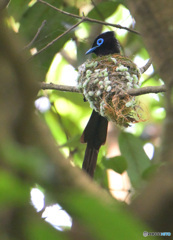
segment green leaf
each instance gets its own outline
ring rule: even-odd
[[[110,159],[103,157],[103,158],[102,162],[104,166],[108,169],[111,169],[118,173],[122,174],[126,169],[127,171],[127,164],[126,159],[122,156],[115,156],[117,157],[109,158]]]
[[[68,235],[62,232],[58,231],[51,226],[47,223],[42,220],[34,218],[31,218],[30,221],[27,222],[27,226],[25,228],[26,233],[28,237],[28,239],[37,240],[55,240],[53,239],[60,240],[69,240],[69,237],[66,236]]]
[[[79,142],[80,144],[80,140],[81,134],[80,136],[79,134],[75,136],[70,138],[66,143],[61,146],[62,147],[66,147],[73,148],[80,147]]]
[[[147,168],[143,173],[143,178],[147,180],[149,179],[154,175],[161,165],[160,163],[158,164],[154,164]]]
[[[7,208],[7,206],[10,207],[11,205],[20,206],[24,204],[28,201],[29,197],[29,185],[24,182],[19,178],[12,173],[9,172],[5,170],[1,170],[0,173],[0,203],[1,207],[5,205]]]
[[[123,156],[126,158],[128,165],[127,171],[130,178],[131,182],[135,188],[136,187],[139,186],[142,180],[142,175],[145,170],[149,167],[150,167],[151,163],[149,159],[145,153],[143,149],[143,145],[140,139],[137,137],[129,133],[122,132],[119,137],[119,144],[120,150]]]
[[[47,6],[38,2],[27,10],[21,19],[19,33],[29,42],[31,41],[37,32],[42,23],[42,22],[46,20],[46,23],[35,41],[32,47],[36,48],[39,50],[46,46],[56,38],[78,21],[74,18],[70,17],[56,11]],[[41,66],[40,68],[45,75],[52,61],[55,54],[61,50],[64,45],[74,34],[73,32],[70,33],[65,35],[57,41],[46,49],[44,51],[34,58],[38,61],[37,66],[40,62]],[[78,14],[78,9],[73,7],[69,7],[63,8],[62,5],[62,1],[51,0],[49,3],[70,13]]]
[[[31,147],[26,147],[15,144],[11,142],[5,142],[1,148],[0,150],[5,163],[11,169],[19,174],[26,174],[29,178],[34,179],[35,182],[40,181],[44,182],[48,182],[48,180],[52,175],[54,171],[54,170],[47,161],[47,157],[44,153],[44,152],[37,148]]]
[[[88,104],[85,103],[83,99],[84,99],[83,95],[78,93],[70,92],[56,91],[54,90],[52,94],[52,96],[53,94],[56,100],[59,97],[61,97],[72,102],[78,106],[80,106],[83,110],[84,108],[86,109],[88,108]]]
[[[103,20],[107,18],[113,14],[116,10],[119,4],[120,3],[116,3],[111,1],[105,1],[100,3],[89,12],[88,17],[96,19]]]
[[[20,0],[16,0],[14,1],[10,1],[10,3],[8,7],[9,14],[13,16],[17,22],[18,21],[23,17],[21,16],[27,11],[29,7],[28,5],[30,1],[31,0],[24,0],[26,1]]]
[[[104,171],[103,167],[98,164],[97,163],[96,169],[94,175],[94,179],[98,184],[104,188],[109,189],[109,187],[107,173],[108,172]]]
[[[55,139],[60,145],[65,143],[66,141],[66,136],[64,130],[65,129],[62,129],[57,118],[58,118],[57,114],[51,109],[50,111],[47,111],[44,115],[46,121],[48,126],[49,126],[50,129],[52,134]]]

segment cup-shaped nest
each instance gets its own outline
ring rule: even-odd
[[[141,117],[138,110],[140,108],[136,101],[134,96],[127,95],[127,90],[133,88],[140,88],[139,80],[140,76],[140,71],[138,67],[128,58],[120,55],[115,54],[113,55],[103,56],[87,61],[79,67],[79,72],[78,85],[79,89],[83,94],[86,100],[90,103],[90,107],[92,108],[110,121],[116,122],[118,125],[127,127],[131,123],[139,122]]]

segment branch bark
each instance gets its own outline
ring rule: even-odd
[[[132,96],[137,96],[145,94],[153,93],[166,92],[167,90],[165,85],[160,85],[162,86],[152,86],[144,87],[137,89],[129,89],[126,93]],[[77,87],[73,86],[59,85],[51,83],[45,83],[43,81],[40,85],[40,88],[44,90],[57,90],[62,91],[73,92],[80,93]],[[123,97],[124,97],[124,95],[120,95]]]

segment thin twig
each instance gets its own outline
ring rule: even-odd
[[[38,30],[34,37],[29,44],[24,47],[23,50],[27,49],[28,48],[34,43],[40,33],[42,29],[45,25],[47,21],[45,20],[44,20]]]
[[[75,18],[82,19],[82,17],[75,14],[70,13],[57,8],[54,6],[50,4],[49,3],[42,0],[38,0],[36,1],[46,5],[55,10],[61,13]]]
[[[140,69],[141,73],[143,73],[150,67],[152,63],[152,59],[149,59],[145,66],[141,67]]]
[[[55,84],[51,83],[46,83],[42,82],[41,84],[40,82],[40,88],[44,90],[48,89],[49,90],[56,90],[68,92],[75,92],[79,93],[79,92],[78,88],[74,86],[60,85]]]
[[[154,93],[166,92],[166,86],[164,85],[160,85],[162,86],[152,86],[144,87],[137,89],[129,89],[126,93],[132,96],[137,96],[145,94]],[[74,86],[59,85],[51,83],[44,83],[44,82],[40,84],[40,88],[44,90],[48,89],[51,90],[51,89],[55,90],[71,92],[75,92],[79,93],[80,92],[78,88]],[[121,97],[124,97],[126,95],[121,95]]]
[[[75,18],[82,19],[86,22],[86,21],[94,23],[102,24],[103,25],[115,27],[121,29],[123,29],[136,34],[140,35],[140,33],[132,29],[122,26],[118,24],[107,23],[107,22],[102,21],[86,17],[82,16],[81,16],[67,12],[57,8],[54,6],[42,0],[38,0],[36,1],[46,5],[55,10],[61,13]]]
[[[28,60],[29,60],[34,57],[36,56],[45,50],[49,47],[53,45],[55,42],[68,33],[73,29],[75,28],[85,20],[83,19],[80,20],[80,21],[67,30],[62,34],[60,35],[49,43],[44,47],[38,51],[38,52],[31,56]]]
[[[123,29],[136,34],[140,35],[140,33],[134,30],[127,27],[122,26],[118,24],[107,23],[107,22],[102,21],[94,19],[93,19],[86,17],[85,16],[85,21],[96,23],[107,26],[117,27],[115,28]]]

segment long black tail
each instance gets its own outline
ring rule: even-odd
[[[96,168],[97,157],[99,150],[100,146],[104,144],[106,140],[107,133],[107,129],[108,123],[107,119],[98,114],[97,112],[93,110],[92,114],[86,127],[81,137],[81,142],[83,143],[87,143],[86,152],[85,150],[85,155],[82,168],[92,177],[94,176],[95,166]]]

